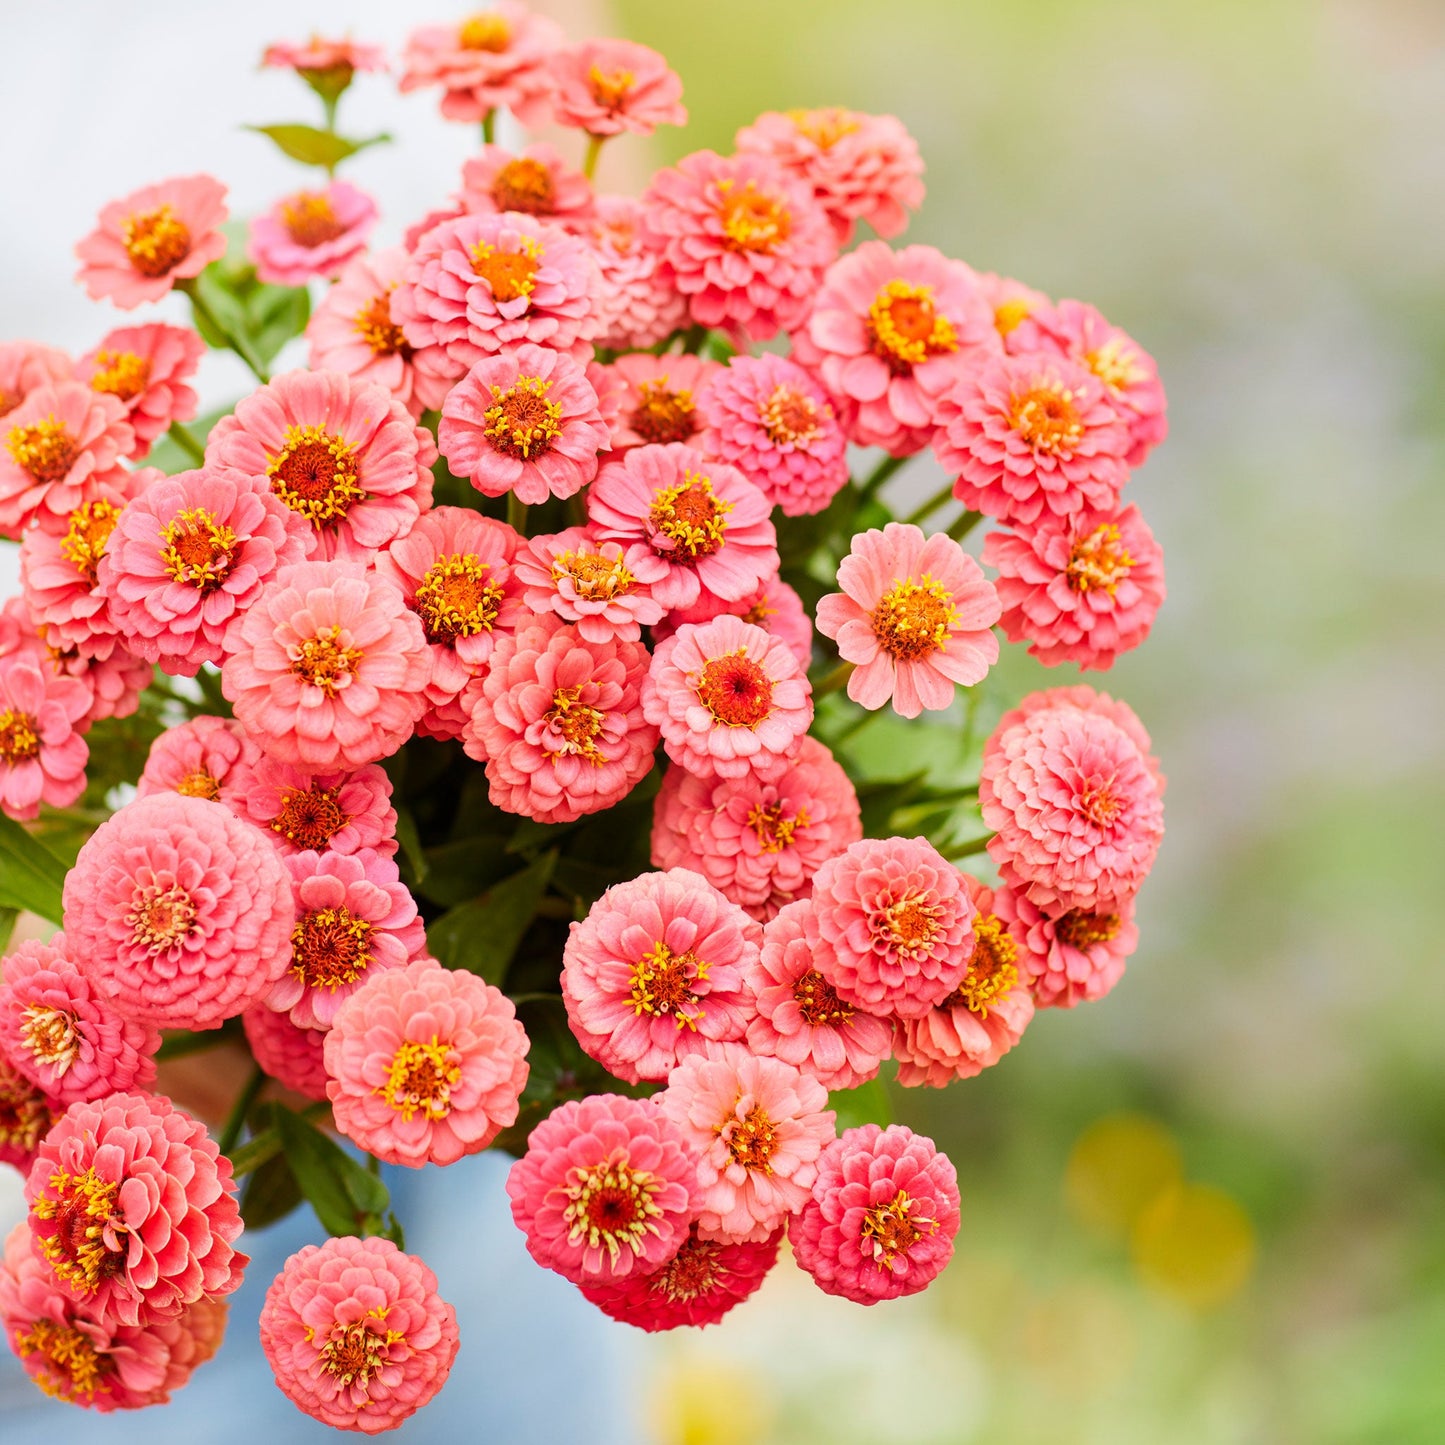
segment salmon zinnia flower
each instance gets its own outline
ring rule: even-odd
[[[600,330],[594,340],[597,346],[619,351],[653,347],[686,324],[687,301],[663,275],[661,258],[642,241],[642,201],[632,196],[605,194],[596,196],[592,216],[571,226],[586,242],[601,271],[603,286],[596,302]]]
[[[593,136],[606,137],[626,131],[647,136],[660,125],[686,125],[688,112],[681,102],[682,82],[660,53],[646,46],[624,39],[605,38],[587,41],[575,47],[554,53],[549,63],[555,89],[552,99],[554,118],[561,125],[579,128]]]
[[[592,185],[585,175],[567,165],[553,147],[545,143],[533,144],[516,154],[496,145],[484,144],[480,153],[468,159],[463,165],[461,190],[457,198],[466,214],[480,214],[514,212],[565,223],[581,222],[593,211]]]
[[[156,323],[139,326],[115,329],[105,336],[98,347],[82,356],[76,364],[76,379],[85,382],[94,392],[112,395],[123,403],[136,440],[129,454],[133,460],[144,456],[172,422],[188,422],[198,414],[198,395],[189,384],[207,347],[198,334],[189,328]]]
[[[347,262],[362,252],[379,213],[373,198],[344,181],[333,181],[323,190],[302,190],[282,198],[271,210],[255,217],[251,222],[247,253],[263,283],[287,286],[304,286],[311,278],[335,278]]]
[[[88,688],[76,679],[58,674],[36,653],[26,649],[0,659],[0,811],[17,820],[37,818],[42,801],[52,807],[70,807],[84,790],[89,747],[79,732],[93,700]]]
[[[154,740],[137,786],[137,797],[170,792],[220,801],[244,817],[245,803],[253,785],[253,769],[260,756],[258,748],[233,719],[204,715],[165,730]]]

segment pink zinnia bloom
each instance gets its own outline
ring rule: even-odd
[[[838,252],[829,218],[808,189],[770,159],[754,155],[721,156],[706,149],[686,156],[675,166],[658,171],[642,198],[644,234],[648,244],[664,258],[664,277],[687,298],[692,321],[706,327],[720,327],[756,341],[799,327],[809,313],[824,272]]]
[[[598,397],[580,365],[562,352],[527,343],[478,361],[449,393],[443,405],[438,431],[438,444],[453,474],[469,479],[476,490],[492,498],[510,493],[529,505],[572,496],[596,475],[599,452],[607,447],[608,430],[598,406]]]
[[[1037,343],[1021,344],[1021,325],[1036,312],[1053,304],[1048,296],[1016,279],[989,272],[981,272],[977,278],[985,296],[993,310],[995,327],[1008,354],[1039,350]]]
[[[303,1412],[333,1428],[375,1433],[395,1428],[429,1402],[445,1384],[459,1348],[455,1310],[439,1296],[436,1277],[420,1258],[403,1252],[387,1238],[343,1236],[305,1247],[290,1257],[269,1288],[260,1316],[260,1342],[280,1388]]]
[[[407,532],[431,502],[435,449],[430,432],[417,426],[405,406],[380,385],[336,373],[295,371],[278,377],[243,400],[212,429],[206,445],[206,470],[257,479],[311,526],[311,555],[369,562],[374,551]]]
[[[768,500],[733,467],[709,460],[687,445],[633,447],[620,460],[603,465],[587,496],[589,520],[598,540],[623,542],[629,567],[665,608],[694,606],[704,592],[726,601],[743,598],[778,570],[779,558]]]
[[[565,44],[564,32],[553,20],[534,14],[516,0],[494,0],[489,9],[477,13],[457,25],[428,25],[411,32],[402,59],[404,69],[398,87],[404,92],[430,85],[442,86],[441,113],[450,120],[479,122],[495,109],[509,108],[525,126],[533,126],[544,121],[553,85],[548,65],[551,55]]]
[[[1000,624],[1010,641],[1029,640],[1029,652],[1047,666],[1073,660],[1083,668],[1107,670],[1121,653],[1139,645],[1148,634],[1165,594],[1162,550],[1135,506],[1112,512],[1084,511],[1065,518],[1047,512],[1034,523],[1020,525],[1016,534],[994,530],[984,540],[983,561],[1000,572],[995,585],[1002,608]]]
[[[612,1319],[652,1332],[685,1326],[702,1327],[718,1322],[726,1313],[756,1292],[775,1262],[784,1227],[780,1226],[763,1241],[726,1243],[699,1238],[695,1224],[681,1247],[668,1263],[646,1275],[632,1274],[616,1283],[583,1285],[582,1294]]]
[[[41,659],[43,669],[46,665],[56,676],[74,679],[85,687],[88,699],[87,709],[77,726],[82,731],[98,720],[111,717],[125,718],[137,711],[140,695],[154,680],[154,665],[135,657],[119,644],[113,644],[101,655],[90,657],[82,656],[74,649],[48,654]]]
[[[298,1027],[290,1014],[278,1012],[262,1004],[247,1010],[242,1016],[243,1028],[254,1059],[261,1069],[285,1087],[313,1101],[326,1102],[328,1081],[324,1063],[324,1041],[327,1029]]]
[[[235,811],[266,831],[283,856],[306,850],[353,853],[366,847],[385,854],[395,854],[397,815],[391,803],[392,785],[384,769],[372,763],[349,772],[316,773],[263,756],[251,768],[244,799]]]
[[[304,189],[279,200],[273,208],[251,220],[246,252],[262,282],[285,286],[303,286],[312,278],[334,279],[348,262],[363,252],[369,234],[379,215],[375,200],[345,181],[333,181],[321,190]]]
[[[313,539],[303,520],[268,492],[260,479],[207,469],[184,472],[157,480],[123,510],[115,522],[97,569],[98,589],[106,601],[110,621],[130,652],[158,664],[171,675],[194,676],[203,664],[222,660],[228,626],[252,607],[280,570],[302,560]]]
[[[40,1145],[63,1111],[62,1105],[47,1095],[0,1050],[0,1163],[12,1165],[23,1174],[28,1173]]]
[[[189,328],[155,323],[140,326],[121,328],[108,333],[98,346],[77,361],[74,375],[96,392],[113,396],[122,402],[136,438],[129,454],[133,459],[142,457],[172,422],[188,422],[198,414],[198,396],[188,384],[207,348],[199,335]]]
[[[587,373],[602,400],[610,429],[610,447],[617,452],[645,444],[687,443],[700,447],[705,421],[701,405],[710,384],[726,370],[719,363],[685,354],[636,352],[622,355],[608,367],[590,366]]]
[[[513,1217],[534,1260],[576,1284],[611,1283],[648,1273],[666,1263],[684,1243],[699,1197],[696,1160],[677,1126],[662,1113],[653,1099],[632,1099],[605,1093],[563,1103],[530,1133],[526,1153],[511,1168],[506,1184]]]
[[[955,990],[964,979],[973,945],[973,905],[963,874],[925,839],[895,837],[881,840],[863,839],[823,864],[814,877],[812,900],[824,946],[817,965],[842,999],[865,1011],[914,1018],[924,1015]]]
[[[792,334],[794,360],[813,371],[835,399],[844,433],[859,446],[879,446],[895,456],[910,455],[926,447],[936,434],[943,395],[982,358],[1000,351],[990,307],[971,268],[926,245],[914,245],[895,252],[883,241],[870,241],[831,265],[809,315]]]
[[[64,923],[68,952],[98,991],[140,1022],[163,1028],[215,1028],[260,998],[286,967],[289,951],[286,946],[293,918],[290,882],[280,858],[265,836],[218,803],[174,793],[163,793],[134,801],[113,814],[82,847],[64,886]]]
[[[0,1330],[37,1388],[54,1399],[102,1413],[167,1404],[173,1392],[185,1385],[196,1368],[214,1355],[224,1334],[228,1305],[201,1298],[173,1318],[130,1325],[97,1317],[88,1306],[77,1303],[58,1287],[45,1261],[34,1251],[30,1227],[22,1221],[8,1235],[0,1265]]]
[[[706,624],[686,624],[657,647],[642,694],[644,716],[659,728],[668,757],[691,772],[732,778],[776,776],[795,753],[813,718],[810,683],[786,641],[735,617],[723,616]]]
[[[148,1088],[156,1076],[153,1055],[160,1044],[159,1032],[123,1015],[96,993],[70,956],[64,934],[56,934],[48,944],[25,940],[3,960],[3,974],[0,978],[0,1051],[50,1098],[63,1105],[128,1090]]]
[[[220,801],[242,816],[253,784],[253,769],[260,756],[257,746],[233,719],[204,715],[179,725],[169,727],[154,740],[137,786],[138,798],[158,793],[175,793]]]
[[[1006,716],[986,746],[980,774],[979,799],[984,822],[997,831],[988,846],[1005,882],[1054,916],[1075,909],[1090,914],[1117,912],[1137,891],[1152,866],[1163,834],[1162,786],[1136,736],[1102,711],[1088,711],[1061,699],[1058,706],[1031,711],[1013,722]]]
[[[1131,468],[1141,465],[1152,448],[1167,436],[1166,398],[1154,358],[1121,329],[1112,325],[1096,308],[1075,300],[1066,300],[1032,309],[1012,338],[1011,350],[1057,351],[1086,366],[1102,384],[1129,428],[1130,444],[1125,460]]]
[[[703,1199],[696,1222],[701,1239],[760,1242],[807,1202],[816,1177],[819,1157],[834,1138],[835,1114],[827,1106],[827,1091],[819,1081],[780,1059],[753,1056],[743,1044],[727,1044],[683,1059],[669,1076],[667,1087],[657,1098],[665,1114],[677,1122],[700,1159],[698,1174]]]
[[[511,565],[519,540],[512,528],[464,507],[439,507],[423,516],[407,535],[373,560],[375,572],[396,585],[423,626],[432,667],[425,691],[427,710],[418,724],[418,730],[436,737],[461,737],[471,713],[465,694],[486,667],[499,637],[513,630],[526,616]]]
[[[826,393],[808,373],[789,359],[772,355],[735,357],[713,382],[700,406],[708,430],[702,445],[709,454],[733,465],[765,493],[771,503],[790,516],[821,512],[849,479],[846,440]]]
[[[1000,619],[999,597],[974,558],[944,532],[927,536],[913,524],[888,523],[883,529],[857,534],[836,575],[842,591],[822,597],[817,608],[818,631],[836,640],[841,658],[857,665],[848,680],[848,697],[871,711],[891,700],[897,714],[911,719],[925,709],[940,710],[951,705],[956,685],[972,686],[980,682],[999,657],[998,642],[990,629]]]
[[[823,948],[814,905],[807,900],[788,904],[766,925],[760,957],[748,979],[758,1013],[749,1023],[747,1044],[754,1054],[778,1057],[816,1078],[827,1090],[852,1089],[873,1078],[890,1052],[891,1030],[887,1020],[858,1010],[841,999],[816,965]]]
[[[1128,704],[1086,684],[1046,688],[1026,695],[1016,707],[1005,712],[1000,718],[993,733],[985,742],[984,759],[998,750],[1001,737],[1016,724],[1038,713],[1064,706],[1069,706],[1107,718],[1119,726],[1137,745],[1161,796],[1167,784],[1157,758],[1150,751],[1153,742],[1138,716]]]
[[[648,653],[642,642],[613,639],[595,643],[554,615],[543,615],[499,641],[482,684],[469,695],[473,715],[462,736],[467,755],[485,763],[491,802],[499,808],[544,822],[568,822],[609,807],[626,795],[651,769],[659,733],[642,714],[641,693],[648,665]]]
[[[595,298],[600,327],[594,344],[617,351],[651,348],[686,325],[687,302],[663,275],[661,257],[643,243],[641,231],[643,205],[636,197],[611,194],[596,195],[593,216],[572,226],[574,232],[585,239],[604,279],[600,295]]]
[[[1026,981],[1022,981],[1019,947],[1010,931],[1009,921],[998,908],[995,893],[968,878],[976,909],[973,920],[974,945],[962,983],[926,1015],[894,1021],[893,1053],[899,1061],[898,1082],[906,1086],[944,1087],[955,1079],[970,1078],[996,1062],[1015,1045],[1035,1012]]]
[[[226,187],[211,176],[200,174],[163,181],[140,189],[101,208],[96,229],[76,244],[75,253],[82,263],[77,277],[93,300],[110,298],[116,306],[127,310],[162,299],[177,283],[196,277],[209,264],[225,255],[228,243],[220,228],[227,218]]]
[[[959,378],[955,388],[941,399],[934,450],[944,469],[958,473],[953,494],[967,507],[1014,526],[1034,522],[1044,510],[1067,517],[1087,509],[1111,510],[1128,476],[1129,431],[1100,381],[1083,365],[1051,352],[1034,352],[1001,358]]]
[[[355,256],[344,267],[338,279],[314,309],[305,332],[310,346],[308,364],[312,369],[337,372],[361,381],[382,385],[415,416],[424,410],[440,408],[450,380],[418,368],[413,350],[391,312],[391,294],[402,279],[410,258],[408,251],[397,247]]]
[[[551,103],[557,124],[581,129],[593,136],[611,136],[627,131],[646,136],[662,125],[685,126],[688,112],[681,102],[682,81],[657,51],[626,39],[593,39],[553,54],[549,64],[555,87]]]
[[[84,791],[89,748],[79,732],[93,700],[89,691],[79,680],[58,674],[29,648],[0,659],[0,811],[16,820],[37,818],[41,802],[53,807],[69,807]]]
[[[598,542],[587,528],[571,527],[559,533],[533,537],[518,553],[513,564],[525,607],[533,614],[555,613],[565,621],[576,623],[579,634],[588,642],[635,641],[641,637],[641,625],[657,625],[665,614],[662,606],[628,568],[620,542]]]
[[[805,735],[796,754],[775,777],[763,779],[752,773],[737,779],[695,774],[676,766],[667,769],[656,801],[651,843],[652,862],[659,868],[686,867],[702,874],[727,897],[764,923],[788,902],[810,895],[812,877],[822,863],[862,837],[859,806],[851,780],[823,744]]]
[[[313,34],[305,43],[278,42],[268,46],[263,54],[262,66],[292,69],[307,78],[316,73],[344,72],[348,83],[352,72],[382,71],[386,69],[385,53],[381,47],[355,42],[348,39],[326,39]]]
[[[754,592],[728,603],[704,592],[694,605],[674,609],[659,623],[654,626],[654,639],[659,643],[685,624],[708,622],[721,615],[734,616],[785,641],[805,672],[812,661],[813,624],[798,593],[779,577],[775,576],[762,582]]]
[[[824,1291],[866,1305],[915,1293],[927,1287],[950,1261],[960,1223],[960,1202],[955,1168],[931,1141],[903,1126],[866,1125],[845,1131],[823,1154],[809,1202],[789,1223],[789,1239],[798,1263]]]
[[[31,392],[43,386],[73,378],[73,364],[68,353],[36,341],[0,341],[0,418],[4,418],[21,404]]]
[[[81,381],[64,381],[36,388],[0,421],[0,536],[18,538],[23,530],[36,526],[48,531],[64,531],[75,508],[109,490],[128,495],[131,489],[120,467],[120,459],[133,451],[134,433],[123,402],[114,396],[94,392]]]
[[[428,1162],[445,1165],[483,1149],[516,1120],[521,1092],[528,1078],[528,1040],[509,998],[474,974],[446,969],[428,958],[407,967],[376,972],[338,1008],[323,1048],[336,1127],[364,1149],[386,1162],[416,1167]]]
[[[572,1030],[585,1051],[616,1076],[630,1083],[666,1079],[680,1060],[708,1049],[709,1044],[742,1039],[751,1005],[743,980],[762,940],[759,926],[698,874],[679,868],[643,875],[607,889],[581,923],[572,923],[563,958],[562,989]]]
[[[230,1160],[219,1153],[204,1126],[163,1096],[125,1092],[70,1106],[41,1145],[24,1188],[35,1246],[61,1289],[101,1321],[132,1325],[175,1317],[204,1296],[216,1299],[237,1289],[248,1259],[232,1247],[242,1230]]]
[[[908,225],[908,212],[921,206],[924,196],[923,163],[916,143],[897,116],[872,115],[837,107],[764,113],[736,134],[737,151],[767,156],[808,186],[831,220],[840,247],[852,238],[855,220],[864,219],[880,237],[889,238],[901,233]]]
[[[462,167],[462,188],[457,198],[466,214],[479,214],[515,212],[565,223],[583,220],[592,213],[593,201],[592,184],[583,173],[568,166],[552,146],[539,141],[515,154],[499,146],[484,143],[480,153],[468,159]]]
[[[353,769],[396,752],[409,738],[426,705],[425,689],[431,673],[431,659],[422,625],[395,584],[352,563],[311,561],[286,568],[261,591],[249,611],[235,619],[227,635],[221,685],[240,722],[270,756],[317,772]]]
[[[1115,911],[1091,913],[1073,909],[1053,917],[1043,912],[1026,894],[1003,884],[993,896],[993,908],[1010,930],[1018,950],[1016,963],[1037,1007],[1070,1007],[1106,996],[1123,976],[1126,961],[1138,945],[1133,900],[1115,905]]]
[[[373,973],[402,968],[425,952],[425,933],[414,899],[400,879],[395,859],[366,848],[350,854],[304,851],[285,857],[294,895],[294,913],[289,964],[262,1000],[270,1009],[287,1013],[298,1027],[328,1029],[338,1009]]]
[[[418,354],[417,365],[456,378],[476,361],[528,341],[567,353],[580,362],[587,360],[600,320],[595,299],[601,285],[598,267],[585,243],[557,225],[514,212],[501,214],[471,214],[440,222],[419,239],[405,277],[392,296],[391,313]]]

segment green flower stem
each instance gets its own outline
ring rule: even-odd
[[[906,462],[909,458],[901,457],[885,456],[862,483],[859,489],[859,504],[861,505],[871,499],[882,487]]]
[[[708,334],[708,329],[702,325],[694,324],[684,334],[683,351],[688,354],[698,354],[707,340]]]
[[[494,142],[495,132],[495,109],[488,111],[481,121],[481,132],[483,143],[489,145]]]
[[[946,504],[952,497],[954,485],[950,482],[911,513],[903,520],[908,524],[918,525]]]
[[[589,180],[593,179],[598,161],[606,137],[598,135],[589,134],[583,165],[583,173]]]
[[[958,860],[979,854],[985,851],[994,834],[990,833],[964,842],[946,851],[943,855],[950,860]]]
[[[527,519],[528,509],[526,504],[521,502],[513,492],[507,492],[506,519],[509,525],[524,539],[527,535]]]
[[[982,519],[982,513],[966,511],[947,529],[947,535],[955,541],[961,541]]]
[[[857,717],[852,720],[839,732],[829,740],[829,746],[836,751],[855,737],[869,725],[882,715],[882,709],[866,710],[860,709]]]
[[[243,341],[222,324],[202,298],[198,287],[193,278],[178,282],[175,287],[186,294],[196,316],[224,338],[226,344],[243,362],[262,385],[269,384],[270,378],[264,367],[252,356]]]
[[[267,1077],[259,1066],[254,1067],[251,1075],[229,1114],[218,1140],[219,1151],[223,1154],[229,1154],[239,1138],[245,1119],[266,1081]]]
[[[843,661],[813,685],[813,696],[815,700],[845,686],[856,667],[855,663]]]
[[[204,464],[205,456],[204,447],[197,437],[185,425],[178,421],[173,421],[169,429],[169,436],[195,463],[198,468]]]

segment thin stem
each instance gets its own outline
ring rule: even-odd
[[[193,311],[198,319],[203,321],[216,333],[223,337],[227,346],[240,358],[261,384],[266,385],[271,380],[264,368],[251,355],[247,346],[233,333],[221,323],[207,303],[203,299],[193,278],[177,282],[176,289],[183,291],[189,298]]]
[[[939,491],[923,503],[904,519],[905,523],[916,525],[920,524],[949,501],[953,494],[953,485],[950,481]]]
[[[985,851],[994,834],[990,833],[967,841],[946,851],[943,856],[951,860],[958,860],[978,854]]]
[[[859,491],[859,504],[867,503],[881,488],[907,461],[907,457],[885,456],[861,484]]]
[[[860,715],[854,719],[841,731],[830,740],[830,747],[836,750],[852,739],[871,723],[883,715],[881,708],[872,710],[861,710]]]
[[[228,1154],[238,1140],[248,1114],[268,1077],[257,1064],[231,1110],[218,1140],[219,1151],[223,1154]]]
[[[815,700],[845,686],[856,666],[853,662],[842,661],[813,686],[813,696]]]
[[[589,180],[593,179],[598,161],[606,137],[589,133],[583,165],[583,173]]]
[[[192,431],[179,421],[172,421],[169,430],[170,437],[200,468],[205,462],[205,448]]]
[[[509,492],[507,496],[506,517],[508,524],[521,536],[525,538],[527,534],[527,519],[528,509],[526,504],[520,501],[514,492]]]
[[[690,354],[696,354],[700,352],[708,336],[708,328],[698,324],[694,324],[684,334],[683,352]]]
[[[494,142],[495,130],[495,120],[496,112],[494,108],[488,111],[481,121],[481,132],[483,143],[489,145]]]
[[[982,519],[982,513],[966,511],[947,529],[947,535],[955,541],[961,541]]]
[[[177,1031],[164,1038],[154,1057],[160,1062],[207,1050],[226,1042],[230,1035],[220,1028],[198,1032]]]
[[[323,97],[323,103],[325,118],[325,128],[328,133],[335,134],[336,121],[339,95]]]

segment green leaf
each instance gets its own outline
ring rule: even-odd
[[[303,164],[331,169],[341,161],[367,147],[390,142],[391,137],[384,133],[355,141],[305,124],[289,123],[264,126],[247,126],[246,129],[265,135],[288,157]]]
[[[261,1228],[289,1214],[302,1200],[301,1191],[285,1155],[277,1153],[249,1174],[241,1191],[240,1209],[244,1225],[249,1229]]]
[[[509,966],[547,888],[558,860],[556,851],[549,851],[487,891],[483,896],[450,909],[431,924],[427,931],[429,949],[443,964],[475,973],[500,988]]]
[[[255,1134],[243,1144],[233,1149],[230,1155],[233,1175],[239,1178],[261,1167],[281,1152],[282,1144],[280,1135],[274,1125]]]
[[[389,1205],[389,1194],[384,1183],[306,1119],[277,1104],[273,1108],[276,1131],[288,1163],[303,1196],[308,1200],[324,1228],[332,1235],[381,1232],[375,1226]]]
[[[892,835],[888,824],[895,812],[916,801],[925,788],[926,771],[921,771],[904,778],[874,781],[858,784],[857,792],[865,837],[883,837]]]
[[[0,815],[0,907],[29,911],[57,923],[62,919],[62,892],[68,866],[43,844],[7,816]]]
[[[516,859],[507,852],[507,837],[499,835],[483,835],[464,838],[425,850],[426,871],[419,889],[428,899],[447,907],[476,898],[479,889],[486,886],[507,870],[515,867]]]
[[[894,1117],[891,1098],[883,1082],[876,1078],[852,1090],[831,1092],[828,1103],[838,1116],[836,1126],[839,1132],[869,1123],[886,1126],[892,1123]]]
[[[408,882],[414,887],[420,887],[426,877],[429,863],[422,845],[414,816],[406,803],[394,798],[397,820],[395,833],[403,859],[408,864],[411,876]]]
[[[0,908],[0,953],[4,952],[11,938],[19,911],[13,908]]]
[[[289,340],[303,333],[310,317],[310,297],[307,288],[262,285],[248,298],[246,327],[254,352],[263,363],[269,364]]]

